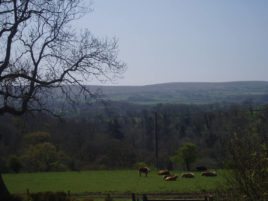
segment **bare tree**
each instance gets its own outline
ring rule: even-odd
[[[117,59],[118,51],[117,42],[115,39],[111,40],[101,40],[95,37],[87,30],[78,34],[71,25],[88,11],[81,6],[82,0],[0,0],[0,115],[8,113],[15,115],[20,115],[30,111],[38,111],[47,110],[45,99],[53,88],[61,89],[67,98],[70,92],[68,86],[78,85],[81,92],[90,95],[90,91],[84,85],[93,79],[104,80],[113,79],[124,71],[126,65]],[[0,200],[7,194],[0,174]]]

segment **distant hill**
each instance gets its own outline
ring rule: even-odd
[[[139,104],[151,104],[166,103],[189,104],[204,104],[220,102],[229,103],[235,103],[250,102],[256,104],[263,104],[268,103],[268,82],[262,81],[243,81],[239,82],[224,82],[218,83],[190,82],[167,83],[151,85],[139,86],[88,86],[92,91],[101,90],[104,96],[109,99],[113,101],[120,101]]]

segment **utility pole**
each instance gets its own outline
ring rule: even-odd
[[[159,168],[158,153],[158,116],[156,111],[154,116],[155,123],[154,121],[154,126],[155,130],[154,128],[155,138],[155,164],[156,168]]]

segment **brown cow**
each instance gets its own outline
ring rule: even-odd
[[[139,175],[141,176],[143,173],[147,178],[147,176],[150,171],[151,170],[147,167],[143,167],[139,168]]]
[[[190,172],[186,173],[184,173],[180,176],[183,178],[194,178],[195,177],[194,173]]]
[[[166,181],[176,181],[178,176],[176,175],[166,175],[162,178]]]
[[[216,171],[208,171],[204,172],[200,175],[205,176],[212,177],[217,176],[217,175]]]

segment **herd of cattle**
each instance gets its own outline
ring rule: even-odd
[[[166,170],[159,170],[157,174],[163,176],[163,180],[168,181],[176,181],[178,177],[178,175],[172,174],[171,175],[170,171],[165,169]],[[202,172],[201,174],[202,176],[213,177],[217,176],[217,175],[216,171],[211,171],[206,168],[206,167],[201,166],[196,168],[197,170]],[[139,174],[141,177],[143,173],[146,177],[150,171],[151,170],[147,167],[142,167],[140,168],[139,169]],[[181,176],[183,178],[194,178],[195,176],[196,175],[192,172],[188,172],[186,173],[182,173]]]

